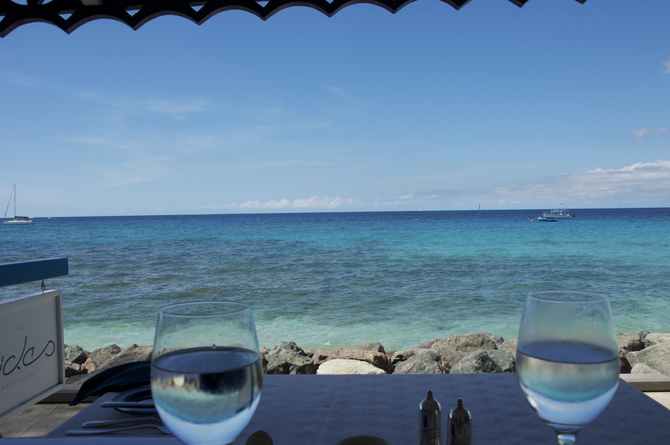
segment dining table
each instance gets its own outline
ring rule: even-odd
[[[512,373],[492,374],[353,375],[266,375],[263,379],[262,394],[256,413],[234,444],[244,445],[251,434],[260,430],[267,432],[272,438],[274,445],[334,445],[347,437],[364,435],[383,438],[391,445],[418,444],[419,405],[430,390],[441,405],[443,424],[443,443],[446,443],[446,425],[450,410],[456,407],[457,399],[461,398],[472,416],[473,444],[554,445],[558,443],[554,431],[537,416],[522,394],[516,375]],[[622,444],[667,445],[670,441],[670,411],[621,379],[618,388],[609,406],[597,419],[578,434],[577,445]],[[128,445],[181,444],[178,439],[149,428],[98,436],[67,436],[66,431],[80,428],[85,421],[129,418],[133,415],[100,405],[119,396],[115,393],[108,393],[42,438],[22,439],[6,439],[1,442],[20,441],[27,444],[117,444]]]

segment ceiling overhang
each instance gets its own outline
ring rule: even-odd
[[[165,15],[177,15],[188,19],[199,25],[218,13],[229,10],[241,10],[249,12],[265,20],[279,11],[292,6],[304,6],[313,8],[330,17],[349,5],[364,3],[376,5],[394,13],[415,0],[334,0],[330,2],[325,0],[274,0],[266,1],[244,0],[68,0],[23,0],[24,5],[11,0],[0,0],[0,37],[4,37],[19,26],[29,23],[44,22],[58,27],[68,34],[87,22],[98,19],[113,19],[124,23],[135,30],[154,18]],[[440,0],[458,10],[471,0]],[[508,0],[520,7],[530,0]],[[587,0],[575,0],[583,4]]]

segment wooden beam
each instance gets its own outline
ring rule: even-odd
[[[0,264],[0,287],[15,285],[52,278],[61,277],[69,274],[68,258],[54,258],[48,259],[31,261]]]

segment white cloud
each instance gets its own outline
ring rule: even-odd
[[[655,129],[649,128],[644,128],[630,132],[633,138],[640,139],[653,135],[670,135],[670,131],[667,128],[661,127]]]
[[[412,199],[415,191],[415,189],[413,189],[412,192],[406,195],[405,195],[398,198],[402,200]]]
[[[631,200],[654,198],[670,198],[670,161],[659,160],[655,162],[637,163],[617,169],[613,168],[607,169],[598,168],[584,172],[562,175],[539,181],[516,184],[509,187],[502,187],[495,190],[495,195],[506,202],[534,202],[541,201],[550,202],[600,200],[618,200],[627,202]]]
[[[310,198],[296,199],[292,201],[285,199],[262,202],[258,200],[245,202],[240,204],[236,203],[217,205],[208,205],[199,207],[199,209],[209,209],[214,210],[218,209],[247,210],[304,210],[308,209],[319,210],[329,210],[346,207],[358,207],[362,203],[351,198],[347,199],[339,197],[333,198],[324,196],[324,197],[314,196]]]
[[[203,206],[198,210],[262,211],[280,211],[284,212],[314,210],[327,211],[363,208],[381,210],[453,209],[477,209],[478,204],[490,208],[543,208],[560,203],[570,207],[606,207],[667,206],[670,201],[670,161],[660,160],[654,162],[641,162],[618,168],[601,168],[533,180],[514,182],[510,185],[494,188],[439,190],[414,190],[409,194],[399,198],[378,198],[374,200],[320,196],[290,200],[285,199],[262,202],[258,200],[228,204]]]
[[[663,63],[664,67],[663,73],[666,74],[670,74],[670,59]]]

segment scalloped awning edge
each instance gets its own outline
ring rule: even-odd
[[[294,6],[301,6],[313,8],[330,17],[345,7],[363,3],[375,5],[394,13],[415,0],[334,0],[330,2],[323,0],[272,0],[268,1],[242,0],[82,0],[55,0],[44,2],[44,0],[30,0],[24,5],[8,0],[0,0],[0,37],[4,37],[18,27],[28,23],[43,22],[51,24],[63,30],[68,34],[84,24],[97,19],[111,19],[119,21],[136,30],[149,21],[164,15],[177,15],[188,19],[199,25],[218,13],[229,10],[241,10],[249,12],[265,20],[281,10]],[[440,0],[458,10],[472,0]],[[530,0],[507,0],[520,7],[524,5]],[[575,0],[582,4],[587,0]]]

